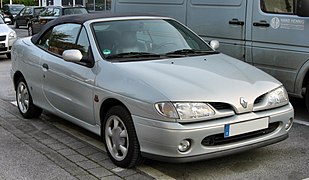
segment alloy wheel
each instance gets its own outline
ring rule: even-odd
[[[122,120],[118,116],[114,115],[108,118],[106,123],[105,130],[105,134],[106,144],[111,155],[118,161],[120,161],[124,159],[127,155],[129,147],[129,138],[126,127]]]

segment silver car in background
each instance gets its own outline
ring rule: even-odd
[[[16,41],[17,37],[16,32],[7,25],[6,23],[8,23],[11,21],[5,21],[1,16],[0,19],[0,55],[2,54],[6,54],[7,58],[11,59],[11,49],[14,42]]]
[[[108,155],[115,164],[122,167],[131,167],[142,162],[144,157],[171,162],[185,162],[202,160],[239,152],[275,143],[286,139],[293,122],[294,112],[284,88],[280,82],[267,74],[248,64],[215,51],[216,43],[211,47],[193,32],[178,22],[170,18],[138,15],[110,14],[95,14],[64,16],[48,23],[40,33],[32,37],[20,39],[14,44],[12,51],[12,66],[11,75],[15,86],[17,103],[20,112],[26,118],[38,117],[44,109],[102,136]]]

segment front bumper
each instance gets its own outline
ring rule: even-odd
[[[288,105],[268,111],[254,112],[208,121],[188,124],[182,124],[169,122],[165,122],[153,120],[136,116],[133,116],[133,119],[140,145],[141,152],[143,156],[153,159],[170,162],[186,162],[203,160],[218,157],[264,146],[284,140],[288,137],[288,131],[285,127],[289,120],[294,117],[293,105],[289,104]],[[269,124],[277,124],[272,130],[251,136],[241,135],[238,139],[219,144],[205,144],[206,137],[210,137],[224,133],[224,128],[226,124],[239,123],[266,117],[269,117]],[[178,150],[179,143],[185,139],[189,139],[191,142],[191,147],[188,151],[183,153]]]
[[[4,54],[12,52],[11,51],[12,46],[16,39],[8,39],[8,36],[6,36],[5,40],[1,41],[0,42],[0,54]]]

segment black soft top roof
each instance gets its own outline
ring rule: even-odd
[[[31,39],[31,40],[33,43],[37,43],[37,42],[44,33],[51,27],[59,24],[70,23],[82,24],[87,21],[95,19],[107,18],[122,17],[129,17],[135,16],[133,17],[144,16],[149,16],[149,14],[139,14],[133,13],[135,14],[129,13],[113,13],[101,12],[99,13],[92,13],[84,14],[68,15],[59,17],[49,22],[45,25],[43,27],[39,33],[34,35]]]

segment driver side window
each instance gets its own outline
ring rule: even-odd
[[[62,56],[62,53],[66,50],[72,49],[76,49],[80,51],[81,52],[83,56],[83,60],[88,61],[90,52],[89,54],[90,45],[86,31],[80,24],[62,24],[57,26],[56,26],[50,30],[44,35],[42,36],[38,42],[37,46],[48,51],[53,54],[58,56]]]

